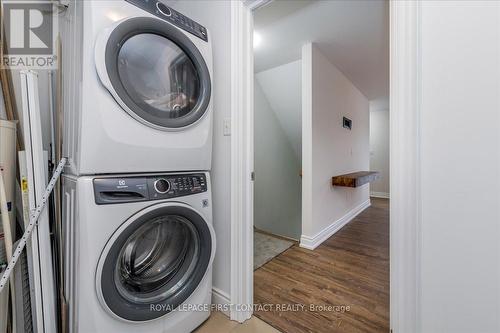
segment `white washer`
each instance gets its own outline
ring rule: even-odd
[[[212,145],[212,53],[210,35],[205,27],[156,0],[121,0],[99,1],[71,1],[70,5],[61,18],[63,94],[64,124],[63,154],[69,157],[70,167],[66,172],[77,175],[120,173],[210,170]]]
[[[110,177],[63,176],[64,196],[64,219],[67,223],[65,233],[65,297],[69,304],[70,333],[120,332],[153,332],[176,333],[191,332],[210,316],[212,280],[212,266],[216,243],[212,222],[210,179],[208,173],[191,173],[187,174],[122,175]]]

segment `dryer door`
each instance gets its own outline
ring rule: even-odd
[[[186,34],[171,24],[159,19],[146,17],[139,17],[123,20],[99,36],[96,46],[96,65],[101,81],[125,111],[138,120],[152,127],[163,130],[184,128],[195,123],[204,115],[210,103],[211,85],[209,70],[199,50]]]
[[[108,242],[100,258],[96,278],[96,287],[101,302],[107,310],[121,319],[138,322],[156,319],[172,311],[186,300],[195,290],[205,275],[213,260],[214,240],[213,229],[196,211],[186,205],[178,203],[154,205],[132,217],[119,228]]]

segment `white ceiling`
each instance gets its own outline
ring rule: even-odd
[[[260,46],[255,49],[255,71],[260,72],[264,70],[300,59],[302,45],[308,42],[314,42],[329,60],[340,69],[369,100],[389,97],[389,24],[388,2],[384,0],[335,0],[315,1],[297,0],[293,1],[285,0],[275,0],[256,11],[254,17],[255,30],[262,38]]]

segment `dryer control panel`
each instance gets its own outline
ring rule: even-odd
[[[203,26],[171,8],[159,1],[155,0],[125,0],[128,2],[180,28],[196,36],[205,41],[208,41],[208,36],[207,29]]]
[[[205,174],[201,173],[193,174],[174,174],[147,176],[111,178],[95,178],[93,182],[95,201],[97,205],[123,203],[156,200],[166,199],[201,193],[207,191],[207,182]]]

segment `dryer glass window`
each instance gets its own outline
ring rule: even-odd
[[[127,300],[134,303],[147,303],[164,301],[182,289],[192,274],[199,260],[199,253],[200,241],[195,227],[189,220],[183,217],[174,215],[158,217],[144,224],[133,233],[122,246],[115,268],[115,282],[118,292]]]
[[[118,53],[118,75],[127,94],[146,112],[157,118],[172,119],[185,117],[194,109],[200,99],[201,89],[201,84],[198,72],[192,60],[179,46],[167,38],[156,34],[142,33],[128,38],[121,47]]]

